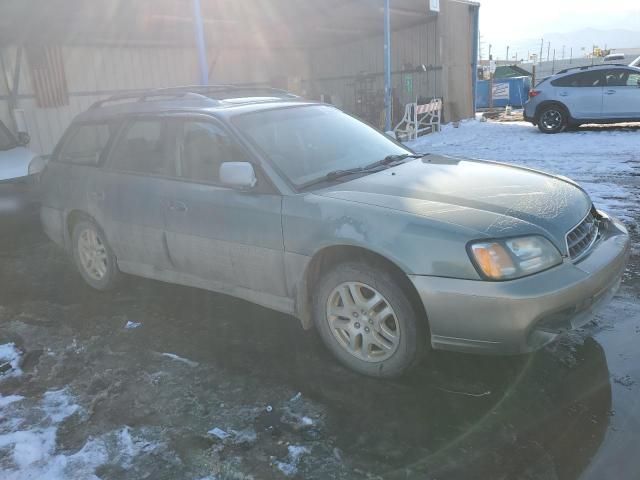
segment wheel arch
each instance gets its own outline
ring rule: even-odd
[[[536,108],[534,119],[538,124],[541,111],[545,108],[551,106],[556,106],[560,108],[566,112],[567,116],[567,120],[572,120],[572,116],[570,110],[565,104],[560,101],[556,100],[545,100],[539,104]]]
[[[65,237],[64,239],[65,247],[70,253],[72,248],[72,241],[73,229],[76,224],[80,221],[85,220],[93,222],[101,228],[98,222],[88,213],[80,209],[73,209],[68,212],[65,217],[64,233]]]
[[[426,310],[414,285],[410,280],[406,272],[398,264],[381,254],[360,246],[343,244],[324,247],[316,252],[308,263],[296,291],[296,313],[305,329],[310,329],[313,324],[311,314],[313,289],[324,273],[336,265],[349,261],[358,261],[371,264],[386,270],[394,276],[407,294],[415,310],[416,314],[428,324]]]

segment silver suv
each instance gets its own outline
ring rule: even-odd
[[[581,67],[565,70],[540,82],[530,93],[524,112],[525,120],[537,125],[542,133],[560,133],[568,127],[575,127],[587,123],[615,123],[629,121],[640,121],[640,68],[623,65],[603,65],[590,67]]]

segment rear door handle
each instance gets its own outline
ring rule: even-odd
[[[568,93],[566,92],[561,92],[560,91],[559,96],[565,97],[568,96]]]
[[[170,201],[168,204],[168,209],[175,212],[186,212],[188,209],[186,204],[180,201]]]
[[[608,95],[612,95],[616,93],[616,91],[614,90],[609,90],[605,91],[605,94]]]

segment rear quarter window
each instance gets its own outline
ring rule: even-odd
[[[551,84],[557,87],[599,87],[603,86],[604,77],[601,71],[591,71],[578,73],[565,76],[552,81]]]
[[[113,134],[115,133],[116,125],[112,123],[94,123],[80,125],[73,127],[66,137],[56,159],[58,161],[69,163],[84,165],[98,165],[102,159],[106,149]]]

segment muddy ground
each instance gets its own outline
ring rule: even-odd
[[[632,230],[636,247],[620,293],[591,324],[533,355],[501,358],[435,353],[415,374],[393,382],[360,377],[335,363],[314,332],[304,332],[295,319],[222,295],[129,277],[117,291],[100,295],[84,285],[66,255],[46,239],[36,227],[23,226],[3,233],[0,248],[0,345],[15,345],[16,361],[0,368],[0,474],[3,478],[206,479],[283,478],[410,479],[633,479],[640,470],[640,261],[637,230]],[[228,436],[207,433],[217,427]]]

